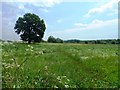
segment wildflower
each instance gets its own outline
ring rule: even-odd
[[[20,65],[17,65],[17,67],[20,67]]]
[[[37,82],[35,82],[35,85],[37,85]]]
[[[5,44],[10,44],[7,42],[7,41],[3,43]]]
[[[48,66],[45,66],[45,70],[49,69],[48,68]]]
[[[6,63],[1,63],[4,65],[6,65]]]
[[[14,43],[13,46],[14,47],[15,47]]]
[[[24,49],[27,51],[29,51],[29,49]]]
[[[10,68],[10,65],[6,65],[6,68]]]
[[[30,47],[30,45],[27,46]]]
[[[71,80],[67,79],[68,82]]]
[[[13,85],[13,88],[15,88],[15,85]]]
[[[42,55],[44,53],[42,51],[38,51],[40,52],[38,53]]]
[[[33,52],[32,48],[30,51]]]
[[[66,76],[61,76],[64,78],[66,78]]]
[[[54,88],[58,88],[55,84]]]
[[[62,81],[59,81],[59,83],[62,83]]]
[[[33,49],[33,46],[29,47],[32,49]]]
[[[81,59],[88,59],[90,57],[81,57]]]
[[[57,78],[59,80],[61,80],[59,75]]]
[[[48,66],[45,66],[45,74],[48,75]]]
[[[69,88],[69,85],[65,85],[65,88]]]
[[[9,60],[14,61],[13,57],[12,59]]]
[[[0,44],[2,46],[5,44],[1,43]]]
[[[9,42],[9,44],[14,44],[11,42]]]

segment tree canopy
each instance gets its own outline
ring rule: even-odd
[[[63,43],[63,40],[59,38],[54,38],[53,36],[49,36],[47,41],[51,43]]]
[[[23,17],[19,17],[17,21],[16,22],[14,29],[17,31],[14,31],[18,34],[20,34],[21,40],[26,41],[28,41],[29,45],[31,42],[40,42],[42,39],[44,35],[45,30],[46,28],[44,20],[39,18],[40,17],[34,14],[28,13],[26,13]]]

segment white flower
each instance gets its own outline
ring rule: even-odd
[[[27,51],[29,51],[29,49],[24,49]]]
[[[67,79],[68,82],[71,80]]]
[[[30,45],[27,46],[30,47]]]
[[[17,65],[18,68],[20,65]]]
[[[13,57],[12,59],[9,60],[14,61]]]
[[[33,46],[29,47],[32,49],[33,49]]]
[[[64,78],[66,78],[66,76],[61,76]]]
[[[30,51],[33,52],[32,48]]]
[[[44,51],[39,51],[39,55],[40,53],[42,56],[43,52]]]
[[[69,88],[69,85],[65,85],[65,88]]]
[[[13,88],[15,88],[15,85],[13,85]]]
[[[57,78],[59,80],[61,80],[59,75]]]
[[[9,44],[14,44],[11,42],[9,42]]]
[[[62,81],[59,81],[59,83],[62,83]]]
[[[13,44],[12,46],[14,47],[17,46]]]
[[[4,44],[10,44],[8,42],[4,42]]]
[[[4,65],[6,65],[6,63],[1,63]]]
[[[54,86],[54,88],[59,88],[56,86]]]
[[[90,57],[86,57],[85,56],[81,57],[81,59],[88,59]]]
[[[35,85],[37,85],[37,82],[35,82]]]

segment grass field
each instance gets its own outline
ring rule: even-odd
[[[107,44],[103,45],[85,44],[54,44],[48,43],[32,44],[30,45],[22,43],[2,43],[2,50],[1,48],[2,54],[2,81],[3,79],[2,86],[4,88],[41,88],[45,87],[56,88],[96,88],[100,87],[105,88],[116,88],[118,85],[118,46],[116,45],[111,45]]]

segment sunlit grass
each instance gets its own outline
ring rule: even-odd
[[[67,88],[92,88],[96,87],[109,88],[113,88],[118,86],[118,49],[117,45],[92,45],[66,44],[62,44],[42,43],[27,45],[29,44],[17,43],[3,43],[2,46],[2,69],[3,77],[2,75],[3,82],[2,84],[4,88],[41,88],[45,87],[60,88],[60,87]]]

